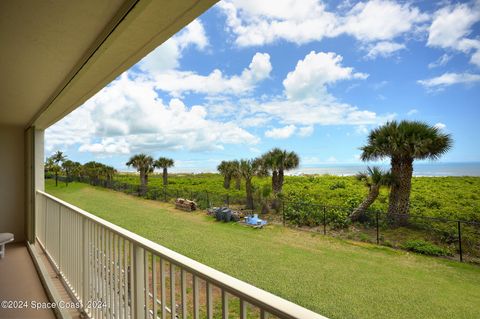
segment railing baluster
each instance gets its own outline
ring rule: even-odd
[[[151,262],[152,268],[152,279],[153,299],[153,319],[157,319],[158,305],[158,298],[157,294],[158,290],[157,283],[157,265],[156,261],[157,257],[155,254],[152,254],[152,264]]]
[[[166,319],[167,314],[166,307],[166,285],[165,266],[165,262],[163,258],[160,258],[160,275],[161,295],[161,317],[162,319]]]
[[[170,264],[170,283],[171,303],[171,310],[170,308],[171,314],[171,319],[175,319],[176,317],[176,307],[175,294],[176,290],[175,279],[175,266],[171,261]]]
[[[213,302],[212,289],[212,285],[207,280],[206,285],[206,300],[207,314],[207,318],[209,319],[213,319]]]
[[[228,300],[228,296],[227,292],[223,289],[222,290],[222,319],[228,319],[229,315]]]
[[[247,306],[246,302],[242,299],[240,299],[240,319],[247,319]]]
[[[146,309],[145,304],[146,303],[145,296],[145,286],[144,263],[144,258],[145,250],[141,247],[139,245],[133,244],[134,256],[133,255],[134,262],[134,266],[133,270],[134,274],[133,282],[134,290],[134,317],[138,319],[146,317],[145,316]]]
[[[193,275],[193,305],[194,319],[199,319],[199,280],[197,276],[195,275]]]
[[[187,275],[186,271],[182,269],[181,272],[181,294],[182,314],[182,319],[187,319]]]
[[[144,288],[145,308],[145,312],[144,317],[145,319],[149,319],[149,299],[150,299],[149,295],[150,285],[149,279],[148,258],[148,251],[144,250]]]

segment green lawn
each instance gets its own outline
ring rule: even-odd
[[[232,223],[227,224],[219,223],[202,213],[189,213],[173,210],[169,204],[136,198],[122,193],[77,183],[55,187],[53,181],[47,180],[46,185],[47,192],[171,249],[331,318],[478,318],[480,313],[480,267],[442,259],[422,256],[364,243],[344,241],[298,231],[273,225],[259,231]]]

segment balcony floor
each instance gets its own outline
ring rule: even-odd
[[[40,302],[48,302],[48,299],[30,255],[24,244],[7,244],[5,257],[0,260],[0,301],[5,300],[21,300],[30,303],[31,301]],[[49,309],[36,310],[29,307],[28,309],[8,309],[0,308],[0,318],[55,318],[53,311]]]

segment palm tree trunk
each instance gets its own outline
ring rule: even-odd
[[[358,220],[360,216],[364,215],[367,210],[371,206],[378,196],[380,187],[379,185],[372,185],[369,192],[368,196],[365,199],[350,215],[351,220],[354,221]]]
[[[230,187],[231,177],[227,175],[225,175],[224,178],[224,188],[226,189],[230,189]]]
[[[253,195],[252,188],[251,179],[246,179],[246,203],[247,209],[254,209]]]
[[[393,220],[397,220],[399,224],[405,224],[408,220],[408,215],[410,202],[411,182],[413,171],[413,159],[409,158],[399,159],[392,159],[392,175],[394,179],[389,198],[389,206],[388,213]]]
[[[168,174],[167,169],[165,166],[163,169],[163,184],[165,187],[168,183]]]
[[[241,179],[240,177],[236,177],[235,180],[235,188],[238,190],[242,189],[241,188]]]
[[[55,173],[55,185],[57,188],[58,184],[58,173]]]
[[[272,175],[272,189],[275,195],[277,193],[278,177],[278,172],[275,170],[273,170]]]

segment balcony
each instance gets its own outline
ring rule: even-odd
[[[212,318],[325,318],[320,315],[202,264],[95,216],[42,191],[36,191],[37,208],[36,223],[37,244],[43,250],[71,296],[73,302],[81,305],[80,311],[85,315],[92,318]]]

